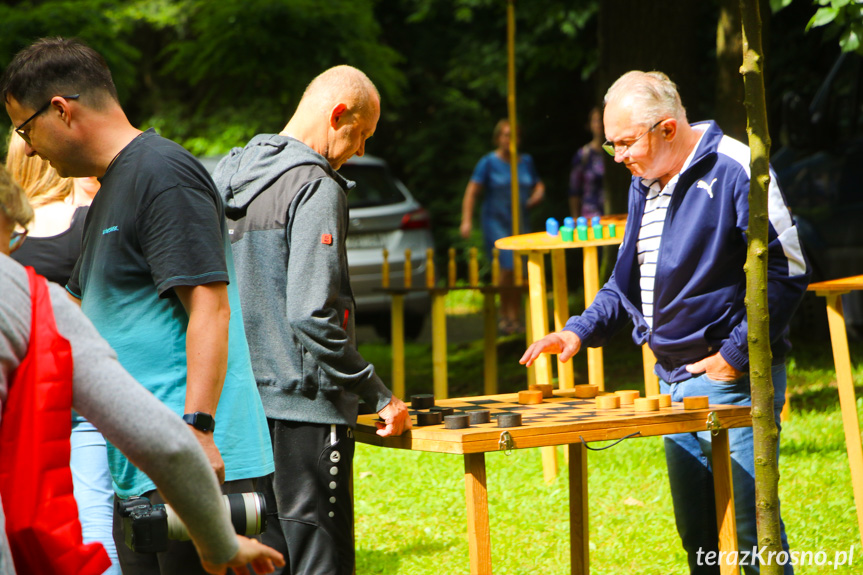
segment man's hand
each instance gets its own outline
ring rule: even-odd
[[[227,573],[227,569],[231,568],[236,575],[266,574],[274,571],[276,567],[283,567],[285,563],[282,554],[256,540],[237,535],[239,548],[234,557],[224,564],[215,564],[202,560],[202,566],[209,573],[215,575],[223,575]],[[252,570],[248,569],[247,564],[251,564]]]
[[[460,228],[460,234],[462,238],[467,239],[470,237],[472,230],[472,223],[470,220],[466,220],[461,223]]]
[[[518,362],[529,367],[543,353],[559,354],[559,359],[565,363],[580,350],[581,340],[574,332],[563,330],[558,332],[554,332],[531,344]]]
[[[384,437],[395,435],[399,435],[413,426],[405,403],[394,395],[390,401],[378,414],[385,422],[376,422],[377,430],[377,435]]]
[[[200,431],[190,426],[190,428],[198,440],[218,480],[219,484],[223,484],[225,480],[225,466],[220,452],[214,442],[213,433]]]
[[[686,366],[686,370],[693,374],[699,374],[703,373],[709,378],[715,381],[734,381],[745,374],[732,366],[718,353],[707,357],[702,360]]]

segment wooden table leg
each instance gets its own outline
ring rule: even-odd
[[[404,295],[393,295],[391,299],[391,343],[392,365],[392,375],[391,377],[393,394],[400,399],[405,397],[405,350],[404,327]]]
[[[568,444],[569,474],[570,517],[571,575],[589,575],[589,540],[588,517],[588,488],[587,465],[587,448],[583,443]]]
[[[468,529],[468,537],[470,557],[470,575],[492,575],[491,562],[490,533],[489,525],[485,462],[484,453],[464,454],[465,466],[465,486]]]
[[[847,334],[842,305],[841,294],[832,293],[826,294],[828,319],[834,358],[845,438],[850,467],[853,492],[857,513],[859,534],[863,545],[863,453],[852,373]]]
[[[534,250],[528,253],[528,276],[530,317],[533,339],[539,339],[548,334],[547,298],[545,277],[544,252]],[[536,370],[536,384],[551,384],[551,365],[548,354],[541,354],[534,363]]]
[[[554,331],[561,331],[569,318],[568,295],[568,289],[566,271],[565,254],[564,250],[551,250],[552,274],[553,281],[554,323]],[[574,375],[572,361],[564,363],[557,359],[558,387],[562,389],[571,389],[574,385]]]
[[[656,395],[660,393],[658,378],[654,371],[656,360],[655,356],[647,344],[642,345],[643,365],[643,370],[645,385],[645,395]]]
[[[433,384],[434,396],[439,399],[444,399],[448,398],[447,342],[446,325],[445,292],[432,291],[432,344],[433,366]]]
[[[498,373],[497,336],[497,313],[494,292],[483,292],[484,344],[484,395],[494,395],[498,393]]]
[[[729,564],[725,558],[738,556],[730,553],[738,549],[731,466],[729,439],[727,429],[719,429],[712,437],[712,457],[717,523],[719,538],[718,548],[722,559],[720,563],[720,574],[725,575],[738,575],[739,571],[736,561]]]
[[[593,301],[600,288],[599,283],[598,250],[596,246],[590,246],[583,249],[584,286],[585,298],[585,308],[587,308]],[[602,348],[587,348],[588,380],[590,384],[599,386],[599,390],[604,390],[604,372]]]

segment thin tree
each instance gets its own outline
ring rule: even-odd
[[[767,564],[761,566],[762,575],[780,575],[783,570],[782,566],[767,558],[775,557],[781,550],[778,486],[779,474],[777,461],[778,433],[773,410],[774,390],[771,373],[772,356],[769,338],[769,320],[767,287],[768,225],[767,191],[770,182],[769,165],[770,140],[768,132],[763,74],[763,56],[761,34],[761,20],[758,0],[740,0],[743,37],[743,62],[741,70],[744,80],[748,140],[751,151],[750,169],[751,173],[749,197],[748,248],[746,265],[746,298],[754,444],[757,531],[759,547],[765,549],[761,555]]]

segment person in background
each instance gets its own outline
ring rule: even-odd
[[[464,193],[460,230],[461,236],[466,239],[470,236],[473,226],[474,207],[478,196],[484,195],[481,208],[481,220],[485,250],[489,261],[496,240],[513,235],[512,216],[510,149],[511,128],[508,120],[502,119],[496,125],[493,132],[492,142],[495,149],[482,157],[476,166]],[[532,157],[527,154],[519,154],[518,163],[520,226],[520,233],[524,233],[527,228],[526,222],[527,210],[539,204],[544,197],[545,187],[538,174]],[[503,291],[501,295],[501,304],[499,328],[502,333],[511,334],[523,330],[521,319],[521,294],[515,291]],[[512,251],[501,250],[499,255],[500,269],[500,282],[502,286],[512,286],[514,282],[514,260]]]
[[[28,228],[27,240],[12,254],[12,258],[55,283],[66,285],[80,254],[84,223],[88,207],[100,185],[96,178],[61,178],[49,162],[37,156],[26,156],[24,139],[13,130],[9,136],[6,168],[11,176],[23,189],[30,204],[34,209],[34,218]],[[113,564],[105,575],[120,575],[116,546],[112,536],[113,491],[105,440],[97,428],[73,411],[70,465],[77,504],[85,543],[96,541],[102,542]]]
[[[605,210],[604,205],[605,201],[603,185],[604,171],[604,153],[601,146],[604,139],[602,119],[602,110],[598,107],[594,107],[590,112],[588,118],[588,127],[592,136],[591,140],[580,148],[573,156],[569,182],[569,197],[570,213],[573,218],[584,217],[589,221],[595,216],[602,216]]]
[[[239,575],[249,574],[248,563],[256,573],[269,573],[285,563],[280,554],[256,541],[236,534],[221,498],[217,482],[204,453],[185,423],[135,381],[118,363],[116,355],[62,288],[54,284],[47,284],[57,332],[71,344],[73,362],[72,385],[72,406],[104,430],[106,436],[149,475],[186,525],[206,571],[213,574],[224,574],[229,566]],[[31,333],[31,294],[27,270],[8,256],[25,242],[21,231],[30,223],[33,213],[21,188],[13,182],[6,170],[0,167],[0,295],[0,395],[0,401],[5,409],[10,385],[22,360],[27,357]],[[15,575],[4,527],[6,521],[0,505],[0,574]]]

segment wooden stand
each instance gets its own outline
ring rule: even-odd
[[[849,460],[854,498],[858,521],[858,531],[863,545],[863,446],[861,440],[859,423],[848,342],[842,304],[841,295],[851,291],[863,289],[863,276],[855,276],[847,278],[816,283],[809,286],[809,291],[815,291],[816,295],[826,297],[827,312],[835,365],[841,411],[847,451]]]
[[[750,407],[715,405],[703,410],[685,410],[676,403],[672,408],[657,412],[617,415],[613,412],[601,419],[578,422],[548,421],[505,429],[511,449],[567,445],[569,464],[571,574],[583,575],[589,574],[589,532],[587,450],[581,440],[588,442],[622,438],[636,433],[642,437],[691,432],[706,431],[708,416],[719,422],[719,428],[713,435],[712,457],[720,552],[726,555],[737,548],[730,458],[727,428],[751,425]],[[358,442],[384,447],[463,455],[468,543],[470,554],[470,574],[492,574],[491,540],[486,471],[484,453],[500,450],[503,431],[492,424],[478,425],[464,429],[448,430],[440,426],[416,427],[399,436],[382,438],[376,434],[375,415],[361,415],[358,419],[355,437]],[[437,403],[442,406],[464,407],[467,402],[483,400],[483,404],[517,401],[517,394],[443,400]],[[737,566],[729,565],[720,568],[723,575],[736,573]]]

